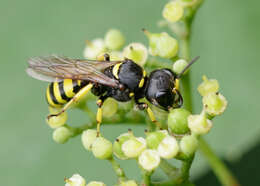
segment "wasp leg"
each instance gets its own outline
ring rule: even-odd
[[[174,94],[175,92],[177,96],[178,96],[176,100],[174,102],[173,108],[180,108],[183,104],[183,100],[182,96],[177,88],[174,88],[173,90]]]
[[[137,100],[135,101],[137,106],[140,110],[146,110],[151,121],[159,128],[161,128],[161,124],[157,121],[155,116],[151,108],[145,103],[141,103]]]
[[[110,55],[106,53],[102,55],[100,55],[96,58],[98,59],[96,60],[103,61],[109,62],[110,60]]]
[[[81,89],[80,90],[69,102],[65,105],[59,113],[55,114],[48,115],[47,117],[48,121],[51,117],[55,116],[58,116],[64,112],[74,103],[78,101],[85,95],[90,91],[93,86],[93,84],[89,84],[87,85]]]
[[[103,96],[100,96],[97,102],[97,104],[98,108],[96,117],[97,125],[97,138],[100,134],[100,126],[102,122],[102,106],[104,102],[109,96],[107,94]]]
[[[175,88],[173,89],[176,89],[178,91],[180,87],[180,79],[175,79]]]

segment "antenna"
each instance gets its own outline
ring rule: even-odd
[[[188,68],[195,62],[199,59],[199,56],[198,56],[194,58],[189,62],[189,64],[181,71],[182,72],[178,74],[176,78],[176,79],[180,79],[181,77],[185,72],[185,70],[186,72]]]

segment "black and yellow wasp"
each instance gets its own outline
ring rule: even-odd
[[[62,107],[61,111],[56,114],[49,115],[48,118],[59,115],[68,109],[73,103],[78,101],[86,94],[90,91],[95,95],[99,97],[97,103],[98,107],[97,116],[97,131],[99,132],[102,119],[102,105],[107,98],[111,97],[118,101],[123,102],[134,100],[138,108],[142,110],[146,109],[149,117],[153,122],[157,122],[153,113],[146,103],[140,102],[140,99],[145,98],[151,103],[156,106],[167,111],[172,108],[177,108],[182,106],[182,97],[178,89],[177,83],[180,77],[197,58],[193,59],[181,73],[177,75],[170,70],[165,68],[152,71],[148,77],[144,69],[130,59],[126,59],[121,61],[110,61],[109,55],[105,54],[103,58],[105,60],[89,60],[73,59],[65,57],[56,56],[40,57],[29,59],[29,66],[27,69],[27,73],[34,78],[44,81],[52,82],[48,86],[46,93],[46,97],[48,104],[52,107]]]

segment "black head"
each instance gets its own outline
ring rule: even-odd
[[[177,76],[169,69],[160,69],[153,71],[150,75],[149,80],[148,80],[145,94],[146,98],[154,105],[162,109],[167,111],[171,108],[176,108],[182,106],[182,100],[181,96],[177,90],[175,90],[175,81]]]

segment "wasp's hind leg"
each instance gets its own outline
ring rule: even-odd
[[[47,117],[48,121],[51,117],[58,116],[64,112],[74,103],[78,101],[85,95],[90,91],[93,86],[93,84],[89,84],[87,85],[81,89],[80,89],[78,93],[74,95],[74,96],[62,109],[59,113],[55,114],[48,115]]]
[[[97,102],[97,104],[98,108],[96,117],[97,125],[97,138],[100,134],[100,126],[102,122],[102,106],[104,102],[109,96],[107,93],[106,95],[102,96],[100,96]]]
[[[151,121],[155,124],[157,128],[161,128],[161,124],[157,121],[155,116],[152,110],[148,105],[148,104],[140,102],[137,100],[135,100],[137,108],[141,110],[146,110]]]

